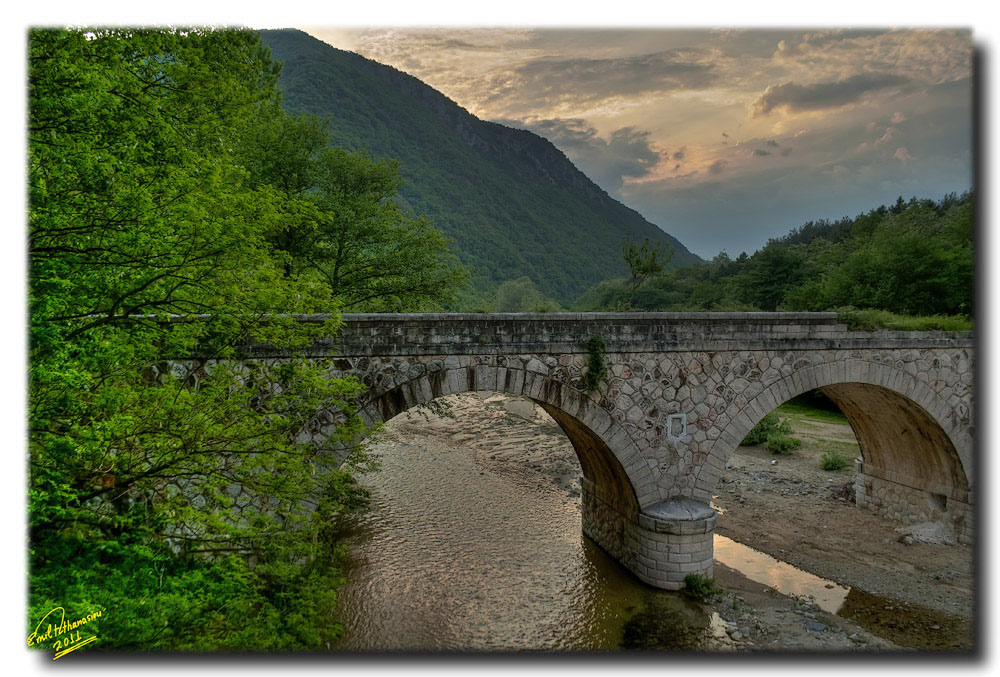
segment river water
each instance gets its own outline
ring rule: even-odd
[[[467,450],[393,442],[373,445],[371,450],[383,466],[363,479],[372,492],[372,506],[353,539],[348,580],[352,582],[342,591],[339,611],[346,624],[342,650],[583,650],[618,649],[659,637],[656,648],[695,649],[709,632],[710,619],[701,607],[680,595],[655,591],[639,582],[581,533],[579,500],[568,496],[543,475],[509,474],[480,468]],[[646,626],[651,615],[657,618],[655,633]]]

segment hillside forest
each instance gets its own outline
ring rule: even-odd
[[[586,292],[570,306],[575,310],[696,311],[731,310],[754,311],[842,311],[860,325],[902,321],[891,316],[938,316],[936,321],[923,323],[953,329],[966,327],[974,311],[974,193],[967,192],[960,195],[950,194],[937,201],[913,198],[877,207],[856,217],[808,222],[751,254],[742,253],[734,258],[723,251],[710,261],[683,266],[669,273],[659,269],[636,284],[636,276],[606,280]],[[646,257],[660,261],[669,260],[670,251],[650,250]]]

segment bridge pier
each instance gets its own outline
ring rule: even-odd
[[[597,485],[583,477],[582,482],[583,514],[583,532],[645,583],[665,590],[678,590],[685,587],[684,577],[693,573],[712,577],[714,548],[713,539],[718,515],[714,509],[704,503],[687,499],[662,502],[639,512],[623,510],[613,504]]]

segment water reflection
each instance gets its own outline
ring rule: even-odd
[[[748,578],[766,585],[785,595],[793,595],[810,598],[826,612],[837,613],[849,593],[850,589],[801,570],[789,564],[720,535],[716,534],[714,538],[714,554],[715,560],[739,572]]]
[[[773,588],[783,594],[809,598],[823,610],[852,620],[870,632],[900,646],[928,650],[967,650],[972,648],[974,637],[972,622],[934,609],[893,600],[856,589],[842,586],[804,571],[725,537],[716,534],[714,538],[715,560],[739,572],[748,578]]]

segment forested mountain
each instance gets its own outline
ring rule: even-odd
[[[542,292],[565,303],[602,280],[626,273],[621,254],[624,238],[669,244],[675,251],[671,267],[699,261],[682,244],[609,195],[578,170],[554,145],[534,133],[480,120],[437,91],[411,76],[348,51],[337,49],[298,30],[260,31],[275,60],[284,63],[279,83],[286,109],[330,119],[331,142],[350,150],[368,149],[372,155],[399,160],[404,183],[400,193],[403,203],[417,214],[427,214],[437,228],[454,241],[457,255],[471,270],[470,291],[464,295],[465,303],[492,295],[501,282],[528,276]]]

